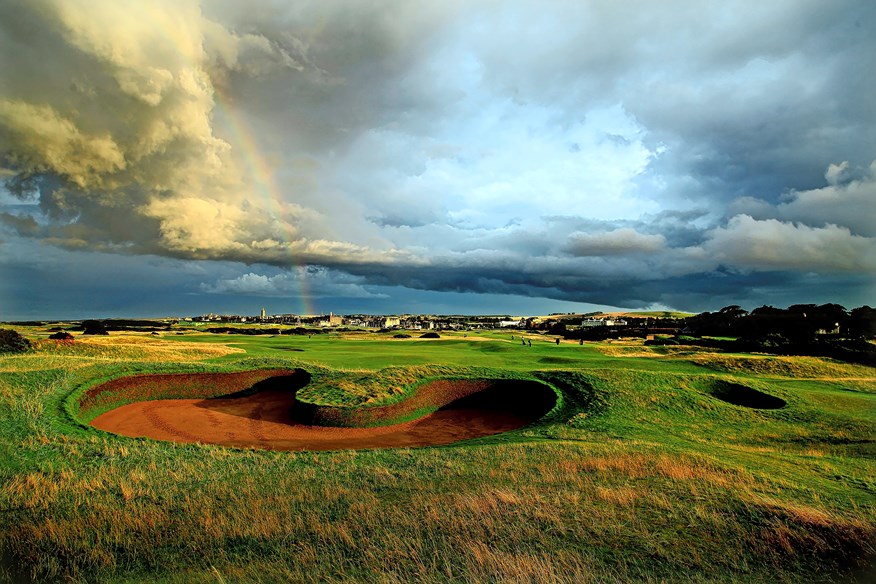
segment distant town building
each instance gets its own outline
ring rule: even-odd
[[[262,307],[261,312],[261,318],[263,321],[266,317],[266,311],[264,307]]]
[[[589,328],[590,327],[613,326],[625,326],[628,324],[626,320],[620,319],[613,319],[607,318],[603,319],[593,318],[583,319],[580,326]]]
[[[331,311],[327,319],[323,319],[318,322],[320,327],[330,327],[341,326],[343,323],[343,319],[340,315],[335,315]]]

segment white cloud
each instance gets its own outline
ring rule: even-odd
[[[363,284],[365,279],[317,267],[302,267],[292,271],[269,276],[251,272],[232,279],[221,279],[212,284],[201,284],[201,290],[207,293],[273,297],[304,296],[315,298],[332,297],[359,298],[381,298],[385,295],[369,291]]]
[[[848,161],[843,161],[842,163],[836,164],[830,164],[825,174],[825,179],[827,180],[828,184],[834,186],[839,184],[847,173],[849,169],[849,165]]]
[[[730,220],[726,227],[717,228],[707,233],[708,241],[701,247],[710,260],[738,269],[767,270],[789,270],[827,274],[841,272],[876,272],[876,239],[853,235],[848,228],[830,224],[823,227],[813,227],[771,219],[758,220],[746,215],[738,215]]]
[[[744,214],[760,219],[776,218],[785,221],[798,222],[813,226],[837,225],[849,228],[853,234],[868,237],[876,237],[876,160],[852,179],[854,169],[846,162],[831,164],[825,174],[827,186],[807,190],[793,191],[786,194],[785,200],[775,205],[755,197],[740,197],[727,208],[731,215]]]
[[[826,174],[829,186],[805,191],[793,192],[791,200],[778,206],[778,216],[787,220],[799,221],[814,225],[836,224],[848,227],[856,234],[871,237],[876,236],[876,161],[874,161],[860,179],[841,181],[849,174],[849,165],[846,161],[838,165],[831,165]]]

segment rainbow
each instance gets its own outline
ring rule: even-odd
[[[283,220],[283,201],[274,179],[274,171],[267,163],[248,124],[222,96],[215,88],[211,86],[214,107],[211,113],[211,122],[222,124],[231,143],[232,150],[241,154],[248,171],[246,175],[253,180],[252,190],[273,218]],[[156,31],[160,31],[167,41],[165,46],[171,48],[179,56],[181,60],[194,69],[202,69],[201,56],[201,47],[202,39],[193,40],[178,16],[164,12],[152,5],[147,4],[142,6],[137,16],[150,21]],[[296,273],[299,290],[299,297],[298,313],[305,315],[315,314],[306,274],[306,264],[290,254],[290,267]],[[295,235],[291,232],[280,238],[282,243],[292,243]],[[197,18],[202,18],[203,14],[197,14]]]
[[[267,163],[248,124],[218,93],[214,91],[216,109],[220,115],[218,121],[226,129],[230,139],[232,148],[241,153],[248,171],[247,175],[253,179],[253,193],[265,204],[265,208],[273,218],[283,219],[283,202],[275,182],[273,170]],[[299,314],[311,315],[316,313],[313,304],[308,284],[305,264],[290,254],[290,267],[295,269],[299,290]],[[290,242],[293,238],[291,232],[284,242]]]

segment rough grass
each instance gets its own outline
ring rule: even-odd
[[[690,357],[691,362],[722,372],[741,372],[761,375],[819,379],[824,378],[834,379],[841,378],[859,378],[869,381],[876,380],[876,370],[870,367],[814,357],[747,356],[707,353]]]
[[[343,452],[327,456],[296,454],[280,456],[229,455],[201,446],[198,452],[148,452],[97,442],[78,454],[95,452],[116,462],[83,474],[71,469],[19,476],[4,487],[3,496],[22,520],[7,536],[15,540],[13,550],[29,564],[41,565],[43,577],[57,580],[76,568],[79,574],[126,574],[135,580],[157,572],[169,581],[209,580],[214,569],[229,581],[276,579],[311,581],[362,579],[409,581],[586,581],[664,579],[795,581],[801,569],[835,571],[837,562],[859,557],[873,533],[873,512],[838,512],[826,505],[786,502],[768,493],[778,488],[774,483],[705,459],[646,447],[631,455],[623,445],[542,444],[536,449],[519,444],[452,451]],[[180,573],[165,568],[182,564]]]
[[[441,339],[423,350],[442,366],[391,367],[396,356],[363,340],[321,339],[292,361],[260,347],[254,354],[271,356],[234,362],[232,352],[210,363],[192,361],[195,354],[207,359],[222,336],[187,347],[175,339],[107,346],[117,357],[49,352],[0,359],[0,580],[34,576],[40,580],[204,582],[337,581],[725,582],[844,581],[871,567],[876,530],[876,400],[873,370],[816,359],[800,361],[807,378],[795,378],[794,362],[762,370],[760,357],[720,355],[726,371],[701,367],[677,355],[661,359],[609,358],[588,350],[574,353],[577,363],[537,363],[543,356],[572,357],[547,346],[530,352],[483,352],[488,343]],[[518,372],[553,384],[563,395],[561,406],[535,426],[453,447],[398,450],[280,453],[115,437],[77,424],[63,406],[70,396],[106,379],[145,372],[193,372],[305,366],[335,400],[392,399],[417,379],[460,367],[466,356],[470,364],[488,358],[513,360]],[[724,402],[710,395],[717,381],[741,384],[787,401],[780,410],[756,410]],[[370,388],[368,371],[360,365],[341,372],[313,362],[339,362],[344,353],[381,371]],[[186,358],[168,361],[163,350],[184,352]],[[406,359],[415,342],[397,341]]]
[[[612,357],[628,357],[637,358],[660,357],[686,357],[702,353],[706,353],[713,354],[711,349],[702,347],[683,345],[654,345],[646,346],[642,344],[642,341],[616,341],[609,344],[597,346],[597,349],[601,354]]]

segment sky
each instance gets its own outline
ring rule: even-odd
[[[192,315],[207,313],[415,313],[539,314],[625,308],[706,311],[737,303],[745,307],[836,302],[849,308],[876,303],[876,39],[876,3],[866,0],[587,1],[399,0],[378,1],[0,0],[0,320]]]

